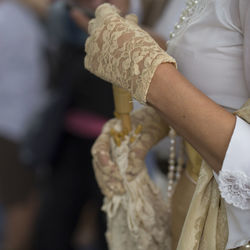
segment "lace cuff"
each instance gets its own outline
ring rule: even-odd
[[[225,200],[228,204],[232,204],[236,207],[243,209],[241,210],[246,210],[250,209],[250,177],[249,177],[244,173],[240,171],[220,171],[219,176],[219,189],[221,193],[221,195]]]

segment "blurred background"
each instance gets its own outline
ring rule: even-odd
[[[121,14],[134,13],[139,17],[139,22],[158,42],[166,51],[166,41],[185,4],[185,0],[54,0],[0,0],[0,250],[107,250],[105,238],[105,215],[101,212],[102,196],[97,185],[92,168],[90,150],[93,143],[99,134],[104,123],[113,116],[114,107],[111,85],[104,83],[84,69],[83,62],[85,54],[84,45],[87,36],[87,24],[89,19],[93,17],[96,7],[105,2],[114,4],[121,9]],[[147,158],[149,171],[152,177],[164,190],[167,162],[166,141],[150,152]],[[135,108],[141,106],[135,103]]]

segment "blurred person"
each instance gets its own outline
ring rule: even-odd
[[[37,191],[34,171],[21,160],[20,153],[20,148],[24,137],[34,116],[42,109],[46,102],[47,97],[46,90],[46,86],[48,79],[48,74],[47,61],[45,55],[45,50],[47,46],[46,37],[40,21],[46,14],[49,4],[49,0],[36,0],[4,1],[0,1],[0,113],[0,202],[4,210],[5,220],[2,247],[3,250],[25,250],[29,249],[34,220],[38,205]]]
[[[50,250],[58,249],[62,250],[95,248],[106,249],[106,245],[104,237],[105,224],[100,209],[102,197],[97,186],[92,168],[92,158],[90,153],[90,149],[94,141],[99,134],[104,123],[113,116],[113,101],[112,88],[107,85],[103,85],[102,81],[82,68],[82,57],[84,54],[84,49],[83,44],[87,37],[87,33],[81,30],[75,23],[70,14],[70,7],[74,6],[85,11],[89,14],[103,1],[57,1],[50,10],[49,23],[50,38],[57,44],[57,50],[55,54],[56,67],[52,73],[53,77],[52,85],[59,91],[62,91],[69,101],[62,120],[63,128],[58,149],[51,164],[51,175],[49,176],[48,185],[45,190],[36,226],[34,241],[34,249],[39,250]]]

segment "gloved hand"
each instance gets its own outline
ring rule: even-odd
[[[96,11],[96,18],[90,21],[88,28],[90,35],[86,42],[85,48],[86,52],[85,63],[85,67],[94,74],[103,79],[130,91],[133,97],[142,103],[146,103],[146,98],[149,87],[157,66],[162,63],[171,63],[176,65],[175,60],[171,57],[163,50],[159,46],[151,36],[137,25],[136,18],[130,15],[124,18],[120,16],[117,8],[107,3],[99,6]]]
[[[131,118],[132,126],[137,127],[140,123],[143,127],[139,137],[135,142],[131,144],[130,151],[128,155],[128,167],[126,170],[126,181],[131,181],[139,175],[142,170],[146,170],[145,167],[144,159],[148,151],[160,140],[167,135],[169,128],[158,113],[152,107],[145,107],[132,113]],[[115,194],[121,195],[125,193],[123,182],[124,181],[118,167],[115,162],[116,159],[112,159],[111,154],[111,138],[110,131],[119,123],[119,119],[112,119],[106,123],[101,134],[96,141],[92,148],[93,162],[96,177],[99,185],[104,195],[110,198]]]

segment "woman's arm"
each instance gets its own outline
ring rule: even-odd
[[[85,47],[86,53],[85,62],[85,66],[89,71],[106,80],[130,91],[133,97],[142,103],[149,103],[163,113],[168,123],[172,126],[193,145],[213,168],[217,173],[220,169],[235,125],[235,117],[213,102],[190,83],[174,68],[175,60],[159,47],[155,41],[133,21],[121,17],[115,7],[107,4],[99,6],[96,12],[96,18],[90,21],[89,26],[90,37],[87,39]]]
[[[148,103],[160,111],[168,123],[193,146],[216,172],[220,171],[226,151],[232,135],[235,125],[236,117],[218,105],[197,89],[175,69],[172,65],[167,63],[159,65],[153,77],[148,91],[147,98]]]

